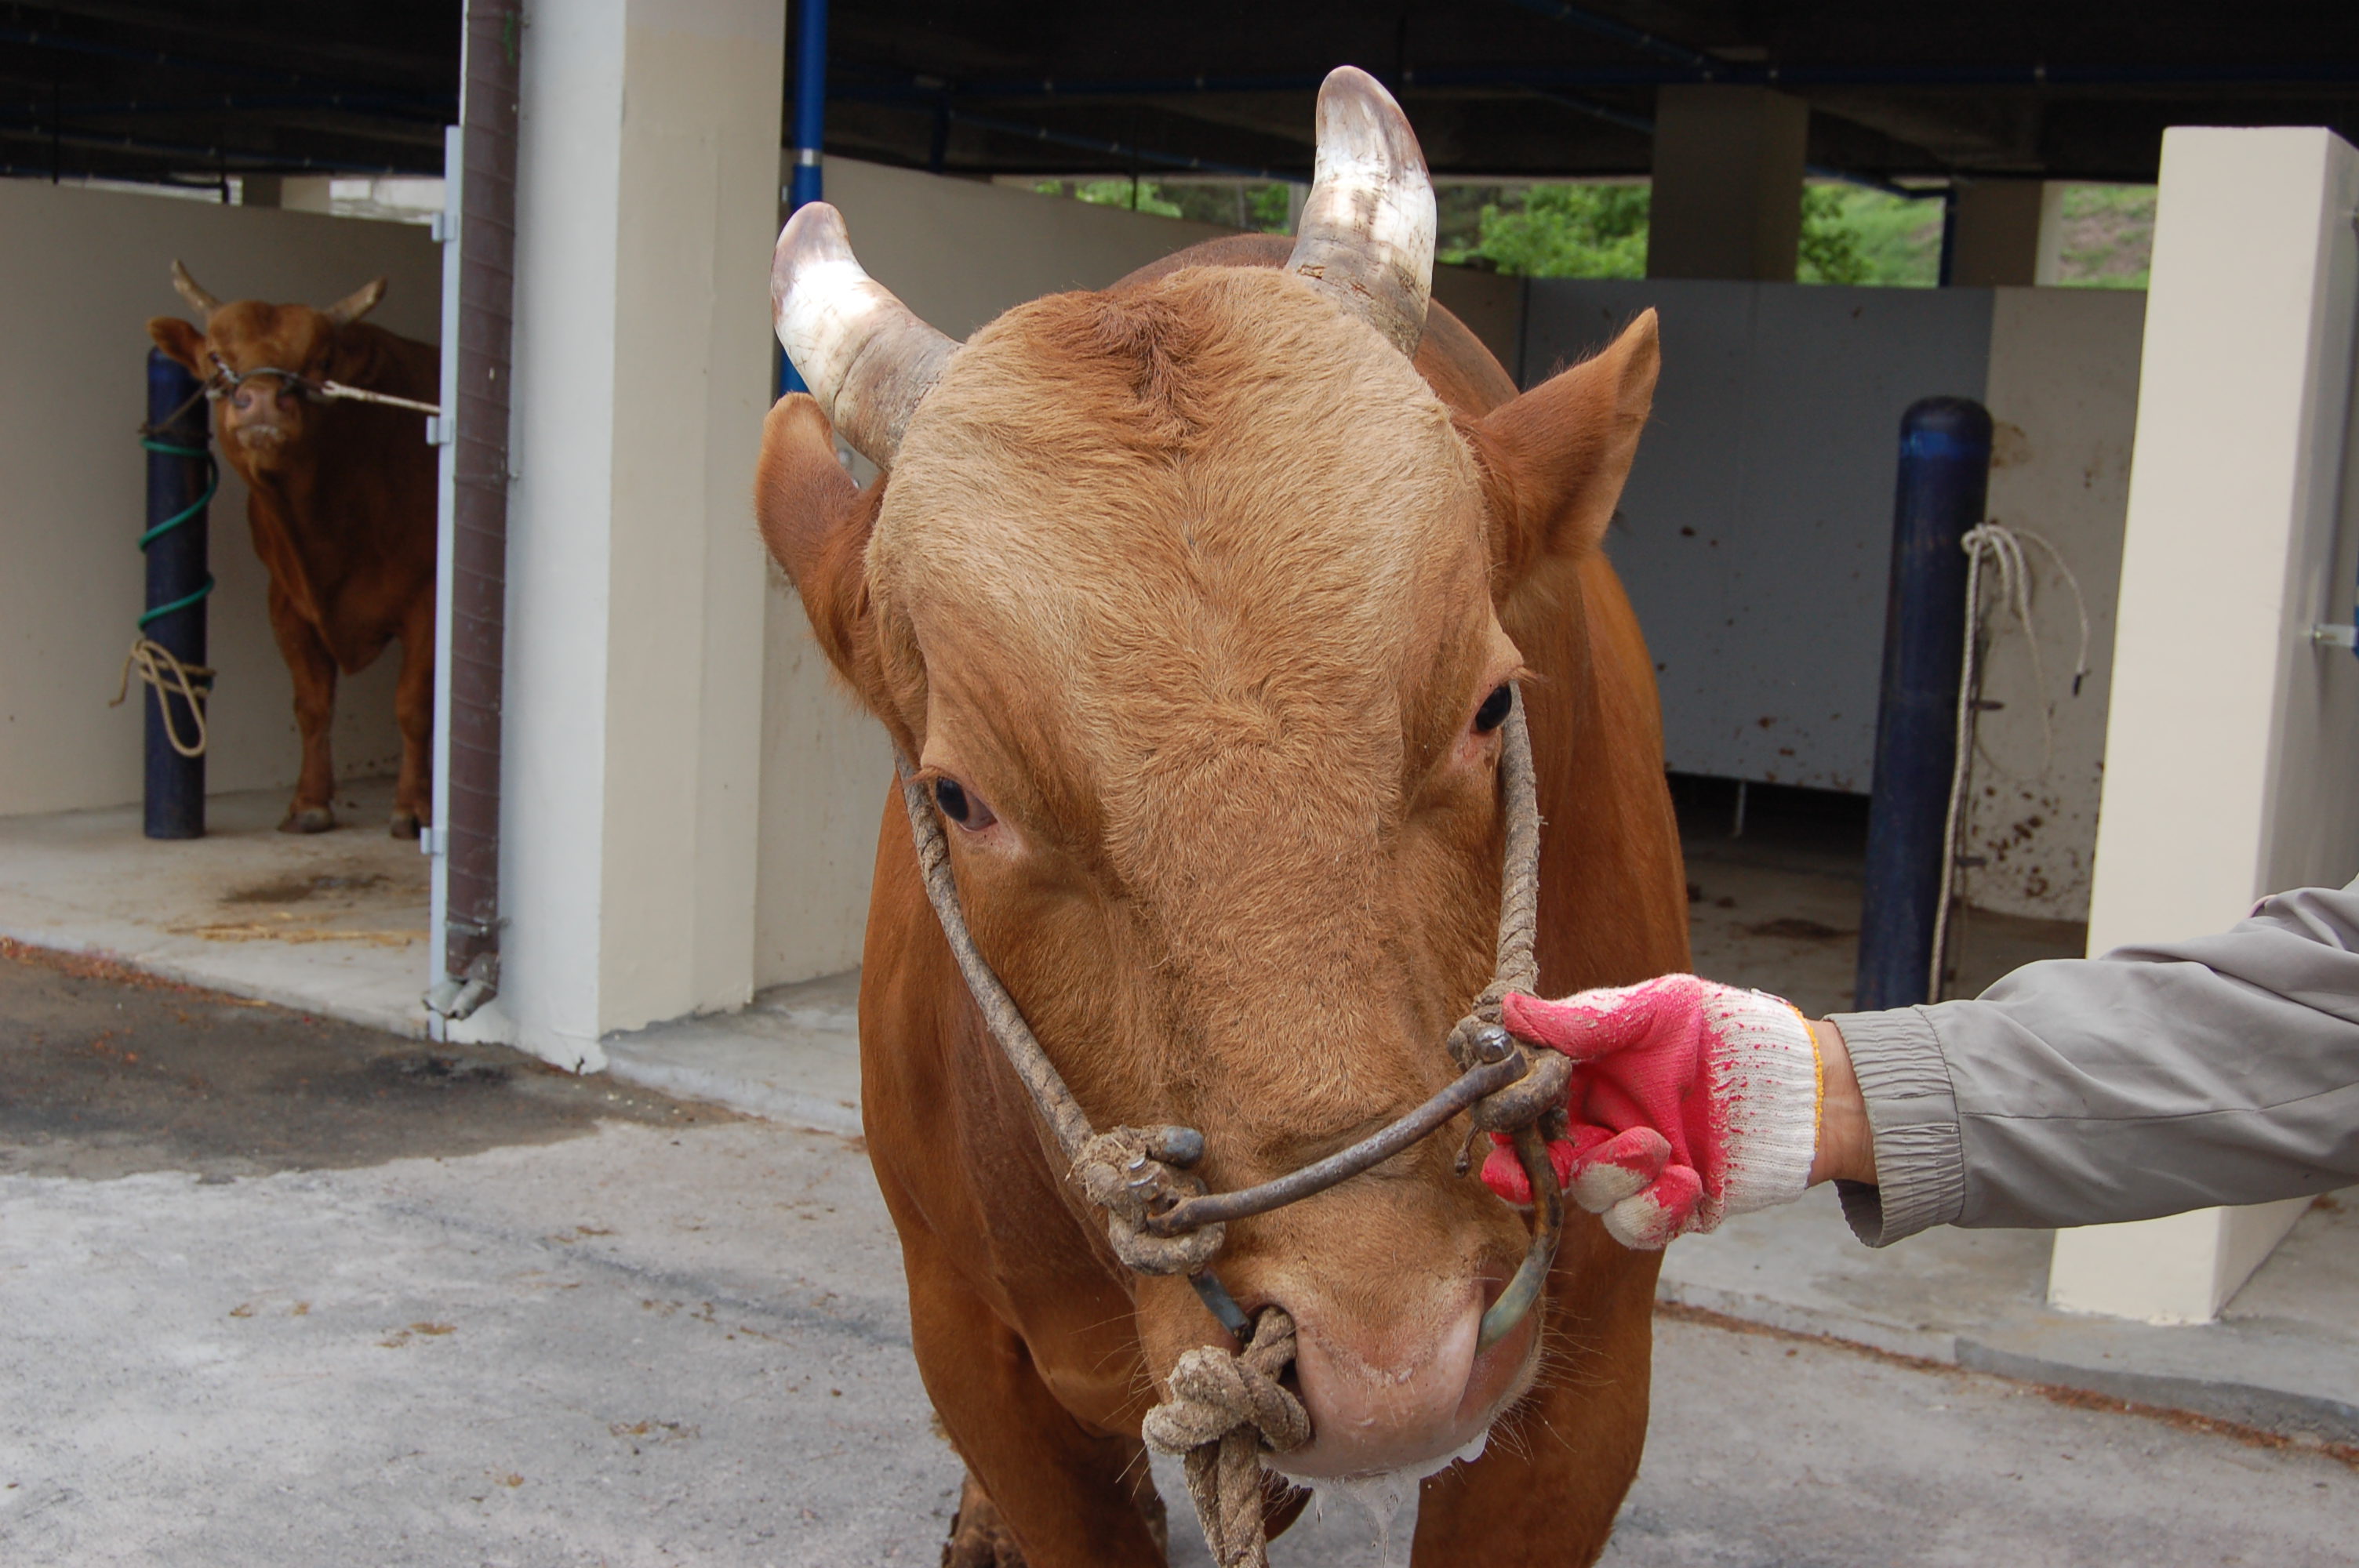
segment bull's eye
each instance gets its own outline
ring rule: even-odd
[[[942,777],[935,781],[934,793],[938,805],[945,816],[961,827],[970,831],[978,831],[992,825],[996,819],[987,806],[953,778]]]
[[[1504,723],[1513,705],[1514,696],[1512,687],[1503,683],[1489,694],[1477,709],[1473,721],[1476,732],[1485,734],[1495,731]]]

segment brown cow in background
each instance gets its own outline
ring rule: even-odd
[[[267,572],[269,621],[291,675],[303,762],[283,832],[321,832],[335,826],[330,733],[338,674],[362,672],[395,640],[403,644],[395,712],[404,743],[390,832],[413,838],[430,818],[430,748],[435,601],[436,460],[416,411],[321,396],[329,382],[431,404],[439,392],[438,350],[359,321],[384,296],[383,277],[324,309],[250,300],[223,304],[173,263],[174,287],[203,319],[202,329],[170,316],[151,319],[148,330],[162,350],[208,385],[223,454],[249,488],[248,517],[254,546]]]

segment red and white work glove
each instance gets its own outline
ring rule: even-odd
[[[1577,1064],[1566,1094],[1571,1138],[1549,1146],[1560,1181],[1582,1207],[1603,1216],[1608,1233],[1631,1249],[1659,1249],[1677,1235],[1713,1229],[1724,1217],[1792,1202],[1806,1189],[1814,1157],[1822,1091],[1821,1063],[1807,1022],[1792,1005],[1776,997],[1677,973],[1632,987],[1593,989],[1552,1001],[1511,993],[1505,1000],[1504,1023],[1517,1037],[1560,1051]],[[1484,1181],[1509,1202],[1530,1202],[1529,1180],[1504,1140],[1483,1167]]]

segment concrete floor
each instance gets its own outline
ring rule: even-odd
[[[427,984],[429,862],[415,840],[392,839],[384,827],[391,808],[393,783],[385,779],[342,784],[336,801],[342,827],[319,836],[277,833],[288,799],[280,790],[210,796],[207,837],[184,842],[145,839],[138,806],[0,818],[0,936],[37,946],[117,957],[148,972],[423,1039],[427,1019],[420,999]]]
[[[726,1115],[603,1079],[573,1079],[494,1049],[451,1056],[348,1025],[114,976],[97,965],[0,958],[0,1561],[12,1564],[661,1564],[845,1568],[935,1562],[959,1476],[915,1379],[895,1242],[856,1141]],[[1822,1342],[1661,1319],[1649,1454],[1605,1561],[1615,1568],[1723,1564],[2349,1563],[2359,1475],[2334,1456],[2049,1399],[2002,1379],[1897,1362]],[[1278,1568],[1375,1568],[1373,1530],[1347,1503],[1278,1542]],[[1174,1563],[1208,1561],[1180,1518]]]

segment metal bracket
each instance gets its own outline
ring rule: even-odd
[[[451,445],[455,440],[455,417],[449,415],[429,415],[425,422],[425,436],[428,445],[438,446]]]
[[[2349,649],[2359,653],[2359,627],[2350,623],[2329,622],[2314,625],[2310,633],[2310,640],[2316,646]]]
[[[439,243],[455,243],[459,236],[459,224],[453,212],[447,209],[431,213],[429,220],[429,231],[432,240]]]
[[[420,854],[433,856],[444,853],[446,849],[445,829],[433,826],[420,826],[419,839]]]

